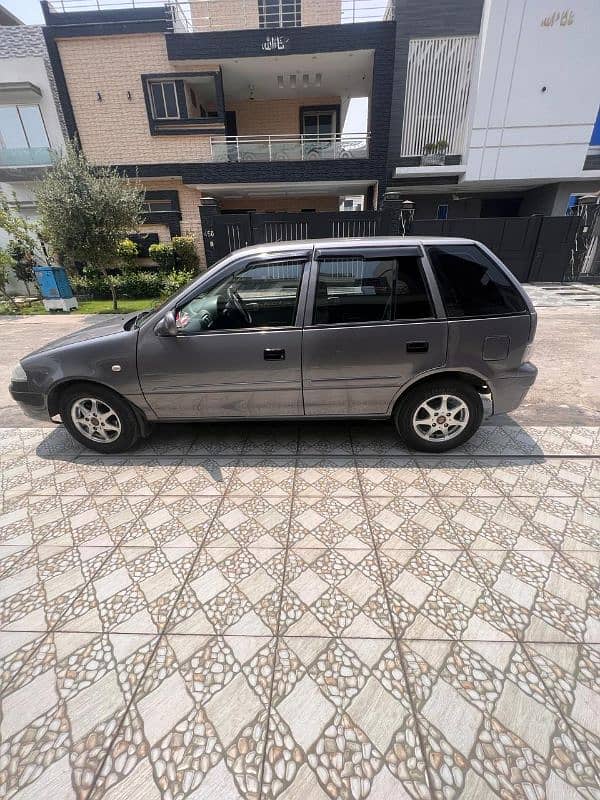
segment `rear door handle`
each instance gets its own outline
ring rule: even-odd
[[[264,360],[285,360],[285,349],[268,348],[264,350]]]
[[[423,353],[428,352],[429,348],[429,342],[425,341],[415,341],[411,342],[408,342],[406,346],[406,351],[409,353]]]

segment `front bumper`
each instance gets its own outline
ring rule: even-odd
[[[515,409],[521,404],[527,393],[535,381],[538,373],[537,367],[529,362],[525,362],[514,372],[495,381],[492,390],[493,413],[498,414],[507,413]]]
[[[12,381],[9,387],[9,391],[11,396],[18,404],[25,415],[36,420],[46,421],[50,418],[47,409],[46,397],[41,393],[31,391],[27,382],[18,382]]]

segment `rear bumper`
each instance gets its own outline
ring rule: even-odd
[[[515,372],[499,379],[494,382],[492,394],[493,410],[493,414],[507,413],[515,409],[521,404],[527,393],[535,381],[538,373],[537,367],[529,362],[525,362]]]
[[[20,383],[12,382],[9,387],[9,391],[11,396],[18,404],[25,415],[36,420],[46,421],[50,418],[47,410],[46,397],[40,393],[30,391],[27,383]]]

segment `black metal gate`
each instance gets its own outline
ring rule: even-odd
[[[540,215],[529,217],[485,218],[464,218],[441,220],[414,220],[410,233],[415,236],[440,235],[470,238],[480,241],[491,249],[511,270],[520,281],[562,281],[569,273],[569,267],[579,225],[579,219],[575,217],[546,217]]]
[[[326,212],[270,213],[252,212],[236,214],[208,213],[201,207],[203,234],[208,267],[230,252],[246,245],[298,240],[314,238],[367,237],[391,233],[390,216],[375,211],[357,212]]]
[[[435,219],[413,221],[409,233],[416,236],[450,236],[470,238],[482,242],[501,258],[521,282],[572,280],[573,253],[577,248],[577,235],[582,221],[576,216],[546,217],[537,215],[529,217]],[[364,237],[400,234],[399,216],[390,211],[271,213],[252,212],[232,214],[221,213],[201,208],[203,233],[208,267],[235,249],[248,245],[317,238]]]

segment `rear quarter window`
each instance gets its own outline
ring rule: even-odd
[[[484,252],[474,245],[436,245],[427,247],[427,251],[444,305],[449,318],[511,315],[526,312],[527,307],[521,294],[509,278]]]

